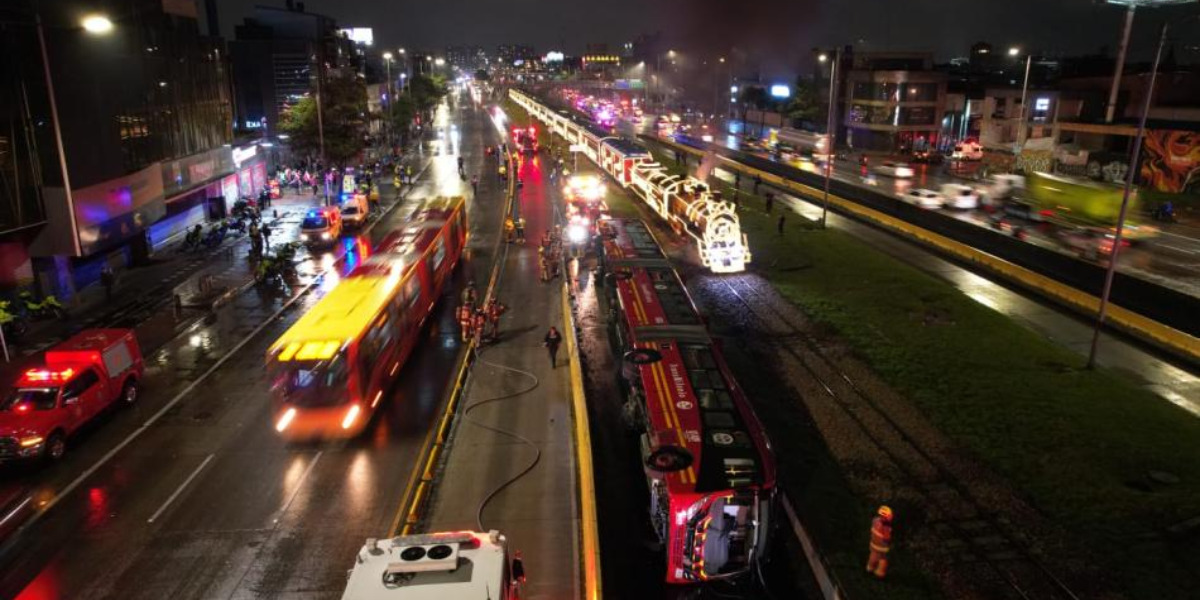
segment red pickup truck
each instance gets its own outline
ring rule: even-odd
[[[44,457],[51,460],[60,459],[65,452],[68,438],[83,425],[116,403],[131,404],[137,400],[138,384],[144,372],[143,359],[134,332],[127,329],[99,329],[84,331],[47,351],[45,355],[45,366],[28,370],[22,375],[9,395],[0,401],[0,461]]]

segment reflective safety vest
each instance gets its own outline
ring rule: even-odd
[[[885,521],[882,517],[876,517],[872,523],[871,532],[870,549],[874,552],[885,553],[889,552],[892,533],[892,528],[889,522]]]

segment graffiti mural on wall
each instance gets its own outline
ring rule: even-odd
[[[1169,130],[1151,130],[1146,132],[1144,147],[1145,157],[1142,162],[1140,174],[1144,184],[1151,186],[1158,191],[1170,193],[1200,193],[1200,132]]]

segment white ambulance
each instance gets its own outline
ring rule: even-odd
[[[384,540],[368,539],[358,554],[342,600],[521,600],[525,575],[522,560],[519,555],[510,555],[505,537],[495,530],[484,533],[467,531],[403,536]]]

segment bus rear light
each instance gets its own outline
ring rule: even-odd
[[[358,404],[353,404],[347,412],[341,424],[342,429],[349,429],[354,423],[358,417],[361,410]]]
[[[296,415],[296,408],[288,408],[278,421],[276,427],[277,432],[282,432],[286,430],[294,419]]]

